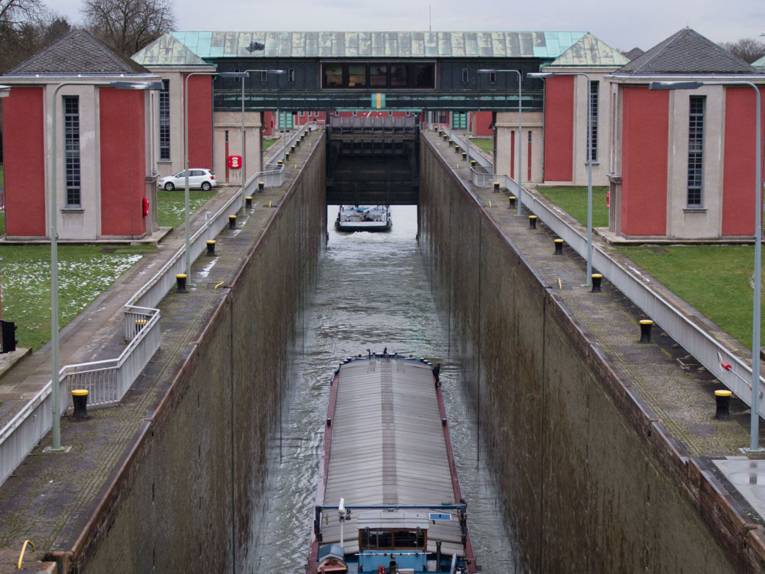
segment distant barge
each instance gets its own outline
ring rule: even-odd
[[[392,225],[392,221],[389,207],[385,205],[341,205],[338,214],[335,224],[335,228],[339,231],[387,231],[391,229]]]
[[[419,574],[434,572],[457,574],[472,574],[477,571],[467,526],[466,505],[461,496],[438,373],[428,361],[383,353],[345,359],[336,372],[332,382],[325,431],[322,473],[315,511],[313,537],[306,571],[310,574],[328,573]]]

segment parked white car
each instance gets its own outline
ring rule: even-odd
[[[198,168],[189,168],[189,187],[208,191],[213,187],[217,186],[214,172],[208,169]],[[157,183],[158,187],[168,191],[176,189],[184,189],[185,185],[185,170],[173,175],[159,178]]]

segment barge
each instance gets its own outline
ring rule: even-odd
[[[332,380],[325,430],[322,472],[315,510],[311,548],[306,570],[308,574],[332,573],[417,574],[436,572],[455,574],[474,574],[477,570],[467,526],[466,504],[462,498],[453,455],[438,368],[424,360],[384,353],[348,358],[341,364]]]
[[[389,231],[392,226],[392,221],[389,207],[385,205],[341,205],[339,209],[335,225],[336,230],[349,232],[356,231]]]

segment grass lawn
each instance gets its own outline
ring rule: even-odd
[[[753,288],[752,284],[754,247],[730,245],[676,245],[672,246],[629,246],[617,248],[619,252],[627,256],[728,333],[746,345],[751,345],[751,321]]]
[[[262,141],[263,152],[267,151],[267,150],[275,144],[278,140],[278,138],[266,138],[264,137]]]
[[[37,349],[50,339],[50,248],[46,245],[0,245],[0,282],[3,287],[4,319],[16,322],[18,345]],[[101,293],[109,288],[118,278],[145,254],[154,250],[154,246],[123,246],[61,245],[59,251],[60,326],[66,325]]]
[[[556,187],[540,187],[536,190],[553,203],[568,213],[586,227],[587,205],[587,186],[558,186]],[[606,194],[609,188],[605,186],[593,186],[593,227],[608,227],[608,209],[606,205]]]
[[[168,191],[157,190],[157,214],[158,224],[162,227],[175,227],[184,223],[184,194],[183,190]],[[215,196],[216,192],[212,191],[207,192],[201,191],[190,191],[190,212],[193,214],[198,210],[210,199]]]
[[[493,138],[470,138],[470,144],[475,146],[479,148],[484,152],[490,155],[493,155]]]

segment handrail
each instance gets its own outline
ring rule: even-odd
[[[27,548],[31,547],[32,551],[36,551],[33,542],[29,539],[24,540],[17,564],[17,570],[22,570],[23,565],[23,561]]]

